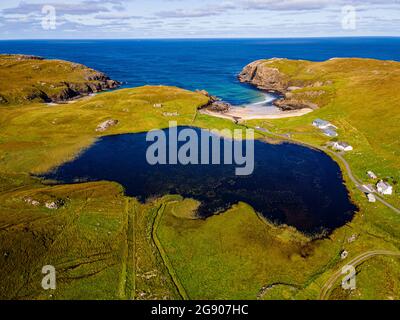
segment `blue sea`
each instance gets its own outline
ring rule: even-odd
[[[37,55],[53,59],[62,59],[81,63],[106,73],[112,78],[123,82],[125,87],[133,87],[151,84],[156,85],[170,85],[177,86],[191,90],[204,89],[235,105],[241,104],[254,103],[265,99],[265,95],[246,85],[241,84],[237,81],[236,77],[243,67],[254,60],[275,57],[321,61],[336,57],[353,57],[372,58],[388,60],[400,60],[400,38],[368,38],[314,38],[292,39],[260,39],[166,40],[52,40],[0,41],[0,53],[16,53]]]

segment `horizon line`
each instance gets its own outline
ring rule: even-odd
[[[267,39],[269,40],[278,39],[336,39],[345,38],[349,39],[354,38],[400,38],[400,35],[351,35],[345,36],[341,35],[339,36],[303,36],[281,37],[187,37],[165,38],[156,38],[158,37],[150,38],[12,38],[0,39],[0,41],[52,41],[56,40],[58,41],[62,40],[67,41],[76,41],[83,40],[87,41],[102,40],[167,40],[165,41],[172,40],[248,40]]]

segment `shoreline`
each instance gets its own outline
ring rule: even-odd
[[[275,119],[298,117],[305,115],[314,111],[314,109],[307,107],[291,110],[283,110],[274,104],[277,101],[281,98],[281,94],[278,92],[265,91],[261,90],[264,95],[264,100],[258,102],[250,103],[243,105],[232,105],[216,98],[210,101],[207,106],[202,107],[199,109],[199,113],[211,116],[231,120],[235,122],[250,120]],[[213,97],[206,92],[205,94],[212,99]]]
[[[229,111],[225,113],[221,113],[208,110],[204,109],[205,110],[199,110],[200,113],[216,117],[225,119],[229,119],[233,121],[247,120],[266,119],[278,119],[294,117],[299,117],[305,115],[314,111],[313,109],[309,108],[305,108],[297,110],[289,111],[278,111],[269,114],[261,111],[259,112],[251,112],[251,110],[246,109],[246,107],[242,108],[236,107],[232,107]]]

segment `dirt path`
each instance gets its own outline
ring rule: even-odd
[[[125,228],[124,232],[126,233],[125,240],[122,251],[123,251],[123,257],[121,263],[121,271],[119,287],[119,295],[121,299],[127,299],[132,300],[135,298],[136,290],[135,286],[136,268],[136,259],[135,236],[135,224],[134,219],[136,214],[134,205],[131,203],[129,198],[125,198],[124,218],[124,222]]]
[[[167,204],[162,204],[157,211],[156,215],[153,222],[151,233],[152,239],[163,262],[174,285],[182,300],[189,300],[189,297],[185,289],[177,275],[161,243],[157,236],[157,230],[164,211]],[[169,202],[170,204],[174,202]]]

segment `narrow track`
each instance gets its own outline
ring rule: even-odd
[[[173,284],[182,300],[189,300],[189,297],[184,287],[181,283],[172,265],[169,260],[167,255],[160,241],[157,236],[157,229],[165,209],[166,205],[167,204],[163,204],[157,209],[155,217],[153,221],[151,233],[152,240],[156,247],[159,254],[168,273]],[[173,202],[169,202],[170,205]]]

